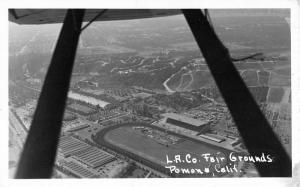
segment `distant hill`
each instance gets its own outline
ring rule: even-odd
[[[144,86],[151,89],[164,90],[166,85],[175,90],[180,91],[195,89],[215,84],[207,68],[203,64],[198,67],[191,65],[196,58],[200,59],[201,55],[189,28],[183,16],[179,15],[169,17],[137,20],[106,22],[95,22],[81,34],[74,70],[74,75],[90,78],[91,77],[103,87],[116,86]],[[290,30],[285,16],[289,15],[289,9],[241,9],[237,10],[225,9],[221,10],[211,10],[212,21],[216,32],[233,55],[242,56],[257,52],[278,54],[290,51]],[[11,79],[22,79],[26,74],[39,78],[44,77],[61,25],[21,26],[10,23],[9,30],[9,51],[10,55],[9,70]],[[254,69],[244,74],[250,85],[258,85],[258,80],[253,78],[252,74],[262,66],[257,63],[237,64],[239,70]],[[270,80],[273,85],[281,84],[288,85],[290,81],[282,76],[272,74]],[[283,66],[276,74],[289,72]],[[289,66],[288,60],[280,60],[281,65]],[[264,68],[273,68],[274,64],[270,63]]]
[[[253,16],[275,16],[286,17],[290,17],[290,10],[288,9],[209,9],[209,11],[213,17],[228,17]]]

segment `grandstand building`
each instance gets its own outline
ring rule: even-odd
[[[77,153],[73,156],[70,157],[73,158],[78,161],[90,167],[95,168],[99,167],[115,160],[116,158],[112,155],[95,147],[92,147],[90,148]]]
[[[210,121],[205,120],[201,120],[192,118],[182,115],[174,113],[166,113],[161,115],[164,117],[161,122],[165,128],[167,128],[170,130],[178,132],[182,132],[186,134],[193,135],[198,135],[203,133],[208,130],[210,123]]]
[[[91,146],[84,142],[80,140],[70,136],[64,136],[60,138],[58,150],[58,154],[59,158],[61,158],[58,165],[75,176],[81,178],[96,178],[103,177],[103,172],[98,170],[99,168],[104,166],[114,161],[116,161],[116,157],[96,147]]]
[[[98,178],[99,176],[99,175],[95,170],[87,168],[78,163],[74,160],[69,159],[71,160],[66,162],[65,162],[63,166],[64,170],[65,169],[74,175],[79,178]]]
[[[82,141],[72,137],[68,136],[63,136],[65,137],[61,137],[60,140],[58,150],[59,154],[60,154],[65,157],[69,157],[69,156],[81,151],[85,150],[91,147],[91,146],[83,142]]]
[[[74,120],[69,122],[64,122],[63,124],[62,131],[64,132],[68,131],[68,132],[80,130],[86,128],[90,126],[90,125],[84,122],[85,121],[78,120]]]

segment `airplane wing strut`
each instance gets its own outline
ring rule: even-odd
[[[185,17],[197,43],[204,57],[216,83],[223,97],[247,148],[250,154],[254,156],[261,156],[263,152],[266,155],[270,155],[275,158],[272,163],[267,162],[263,163],[258,162],[254,163],[261,177],[291,177],[291,160],[270,126],[250,92],[246,85],[240,76],[232,61],[228,50],[219,39],[204,15],[201,10],[192,9],[192,10],[183,9],[182,11]]]
[[[52,57],[40,96],[38,102],[37,107],[32,122],[23,150],[18,166],[18,169],[16,174],[16,178],[50,178],[52,174],[52,170],[55,162],[57,146],[59,141],[59,137],[63,119],[64,111],[68,93],[72,70],[76,53],[78,41],[80,35],[82,22],[85,10],[77,9],[75,10],[68,10],[58,39],[54,53]]]
[[[105,9],[100,12],[93,18],[85,25],[81,28],[81,32],[85,29],[96,20],[108,10],[106,9]]]

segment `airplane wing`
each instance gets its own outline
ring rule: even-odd
[[[66,13],[67,9],[9,9],[9,21],[19,24],[42,24],[63,23]],[[119,20],[138,19],[145,18],[160,17],[181,14],[181,11],[178,9],[109,9],[94,21],[104,21]],[[96,16],[105,9],[86,9],[85,14],[83,21],[86,22],[96,17]]]

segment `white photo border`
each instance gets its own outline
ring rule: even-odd
[[[300,25],[299,23],[300,13],[299,9],[300,5],[300,1],[294,0],[201,0],[111,0],[107,1],[95,0],[45,0],[41,1],[37,0],[2,0],[0,3],[0,21],[1,25],[0,32],[0,49],[1,53],[0,58],[0,83],[1,87],[0,96],[0,146],[1,150],[0,165],[0,186],[28,186],[32,187],[39,186],[55,187],[60,186],[96,186],[101,187],[115,185],[113,186],[132,187],[144,186],[148,187],[159,186],[223,186],[233,186],[237,185],[246,186],[295,186],[300,185],[300,124],[300,65]],[[292,81],[291,85],[292,95],[292,152],[293,174],[293,178],[229,178],[173,179],[80,179],[64,179],[34,180],[8,179],[8,24],[8,8],[103,8],[164,8],[168,9],[187,8],[289,8],[291,11],[291,70]]]

